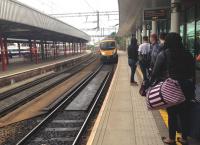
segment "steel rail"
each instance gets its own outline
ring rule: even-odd
[[[0,110],[0,117],[1,117],[5,115],[14,110],[20,106],[23,105],[29,101],[33,100],[35,98],[41,94],[52,88],[61,83],[67,79],[71,77],[75,74],[76,74],[81,70],[85,68],[85,65],[84,67],[80,68],[79,68],[74,72],[70,74],[71,75],[65,77],[63,80],[59,80],[50,85],[47,86],[36,92],[31,94],[25,98],[20,100],[21,101],[16,102],[8,107],[4,108],[5,109]],[[91,60],[86,66],[87,66],[96,60]],[[73,68],[75,69],[77,67],[79,67],[77,66],[75,67]]]
[[[87,77],[83,80],[70,91],[69,91],[62,95],[62,96],[66,96],[65,97],[64,101],[63,101],[56,107],[36,126],[25,136],[15,145],[24,145],[32,136],[35,133],[44,125],[45,125],[45,123],[52,119],[53,116],[68,102],[84,88],[91,80],[91,79],[95,77],[96,75],[101,69],[103,65],[100,65],[96,71],[88,75],[88,77]]]
[[[96,96],[96,98],[86,118],[80,130],[79,131],[79,132],[76,137],[72,145],[78,145],[80,138],[84,132],[84,130],[85,130],[90,119],[93,113],[98,102],[104,91],[106,87],[106,86],[111,78],[112,76],[113,68],[111,72],[109,72],[109,73],[106,77],[101,86],[97,92],[95,96]]]
[[[28,83],[20,86],[16,88],[6,91],[2,93],[0,93],[0,101],[7,98],[8,97],[13,95],[14,94],[21,92],[23,90],[25,90],[36,85],[38,85],[38,84],[51,79],[69,71],[86,62],[90,59],[92,59],[90,58],[88,59],[87,59],[79,63],[75,66],[73,66],[63,71],[54,73],[55,74],[51,74],[47,76],[45,76],[41,78]]]

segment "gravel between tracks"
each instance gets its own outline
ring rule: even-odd
[[[0,133],[1,139],[0,144],[5,145],[14,145],[16,142],[18,140],[24,135],[28,132],[26,131],[29,130],[39,122],[33,120],[36,118],[30,119],[29,118],[35,117],[44,113],[43,108],[46,107],[56,100],[63,92],[61,91],[66,91],[70,89],[71,87],[77,83],[93,70],[98,66],[99,62],[100,61],[96,61],[85,68],[78,73],[68,79],[59,85],[53,88],[47,92],[41,95],[37,98],[19,108],[11,113],[0,119],[0,125],[2,126],[0,129]],[[30,120],[25,120],[28,119]]]

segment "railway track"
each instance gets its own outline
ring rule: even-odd
[[[43,144],[54,145],[74,145],[78,144],[83,133],[97,105],[99,100],[102,96],[102,95],[108,87],[109,82],[110,83],[114,69],[114,66],[105,66],[101,65],[96,71],[91,73],[84,79],[70,90],[63,95],[64,97],[61,96],[63,99],[54,106],[49,112],[44,119],[37,121],[38,125],[31,130],[28,134],[17,143],[17,145],[39,145]]]
[[[70,77],[77,73],[96,60],[96,57],[92,56],[94,57],[90,57],[84,61],[78,64],[60,72],[55,73],[47,76],[40,79],[27,84],[28,85],[23,85],[14,89],[5,92],[1,94],[0,95],[0,117],[4,116],[5,115],[14,110],[20,106],[32,100],[41,94],[47,91],[52,88],[61,83]]]

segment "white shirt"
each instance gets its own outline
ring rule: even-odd
[[[142,54],[143,55],[145,55],[149,53],[150,51],[150,46],[151,48],[150,43],[145,42],[139,46],[138,52]]]

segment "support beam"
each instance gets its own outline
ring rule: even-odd
[[[32,47],[32,42],[33,41],[29,40],[29,44],[30,54],[30,60],[32,63],[33,59],[33,47],[32,49],[33,45]]]
[[[45,54],[44,45],[44,41],[41,40],[40,46],[41,44],[41,50],[42,60],[46,59],[45,58]]]
[[[79,45],[80,43],[80,53],[82,53],[82,43],[80,41]]]
[[[34,44],[32,45],[34,45],[34,49],[35,59],[35,63],[38,64],[39,63],[38,52],[36,41],[37,40],[34,40]]]
[[[8,49],[7,46],[7,38],[4,38],[4,47],[5,53],[6,65],[10,64],[9,63]]]
[[[0,34],[0,41],[1,55],[1,59],[2,67],[2,71],[6,71],[7,69],[7,67],[5,57],[5,51],[3,38]]]
[[[142,32],[143,36],[147,36],[147,30],[145,22],[143,25],[143,34]]]
[[[75,43],[72,44],[73,48],[73,54],[75,54]]]
[[[21,57],[21,46],[19,42],[18,44],[18,49],[19,57]]]
[[[171,32],[181,33],[180,32],[180,19],[181,5],[181,0],[171,0]]]
[[[48,45],[46,41],[45,44],[45,58],[47,61],[48,55],[48,51],[47,48],[48,50]]]
[[[53,57],[55,60],[56,56],[56,42],[53,42]]]
[[[152,20],[152,30],[151,34],[157,34],[157,20]]]

